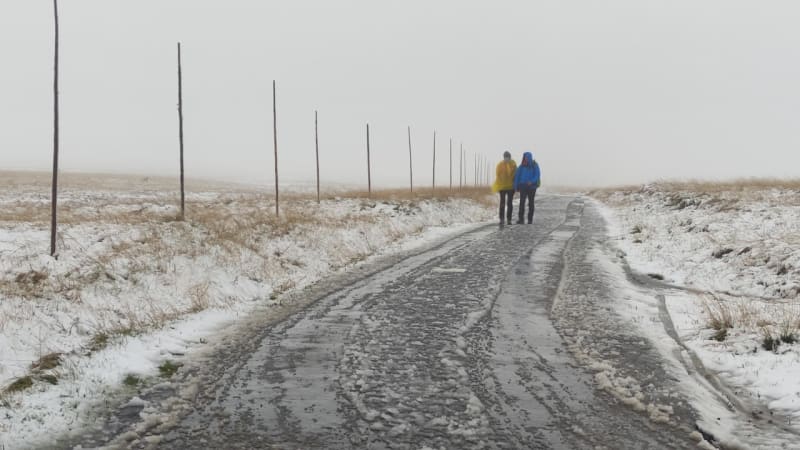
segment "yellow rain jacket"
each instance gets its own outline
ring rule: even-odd
[[[517,167],[516,163],[513,159],[508,162],[504,160],[497,164],[496,169],[496,179],[492,186],[492,191],[495,193],[505,190],[512,190],[514,178]]]

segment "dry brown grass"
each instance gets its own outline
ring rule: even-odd
[[[714,294],[707,294],[702,300],[706,316],[706,326],[716,331],[714,338],[721,341],[725,338],[728,329],[738,328],[750,332],[758,332],[765,337],[773,336],[780,337],[797,336],[800,329],[800,303],[794,302],[778,302],[766,303],[762,300],[735,298]]]
[[[137,225],[138,236],[133,239],[113,240],[109,248],[96,256],[82,255],[84,262],[64,274],[52,275],[42,271],[32,270],[18,273],[11,278],[0,278],[0,295],[26,299],[46,298],[57,295],[79,302],[81,288],[102,281],[125,281],[137,285],[141,277],[147,274],[166,274],[176,270],[173,261],[180,256],[194,258],[213,253],[219,262],[235,267],[239,265],[244,251],[263,259],[265,272],[270,273],[272,260],[278,260],[280,264],[292,264],[292,261],[268,250],[270,240],[290,235],[296,230],[324,227],[349,227],[372,223],[378,219],[374,214],[348,213],[336,218],[309,213],[306,209],[317,206],[305,202],[286,205],[279,216],[275,216],[272,205],[266,204],[260,196],[239,197],[235,203],[223,204],[195,203],[191,205],[191,213],[184,222],[170,222],[140,217],[126,225]],[[111,268],[113,261],[121,259],[127,261],[125,274],[121,276]],[[194,309],[205,309],[202,293],[198,289],[194,301]],[[121,217],[113,214],[114,223],[123,224]],[[133,328],[139,327],[137,321],[131,321]]]
[[[109,336],[124,336],[135,335],[150,330],[163,328],[167,324],[184,316],[186,311],[182,311],[172,304],[166,305],[149,295],[145,295],[135,304],[125,303],[119,307],[102,311],[97,311],[98,325],[95,332]]]
[[[59,223],[69,225],[91,222],[98,223],[123,224],[166,223],[180,220],[178,207],[179,201],[177,181],[159,177],[91,174],[63,174],[60,179]],[[186,220],[207,224],[218,221],[222,217],[229,218],[255,214],[263,217],[262,223],[273,225],[276,235],[283,235],[290,224],[313,223],[313,214],[308,213],[313,206],[294,209],[293,205],[316,202],[316,195],[311,193],[285,192],[281,194],[281,218],[274,219],[274,196],[268,191],[257,187],[202,181],[188,181],[187,186]],[[0,172],[0,189],[6,188],[19,193],[18,200],[8,199],[0,210],[0,222],[27,223],[45,226],[50,220],[50,177],[48,173],[32,172]],[[416,189],[413,193],[406,189],[386,189],[374,190],[371,195],[361,190],[338,191],[324,194],[321,199],[328,201],[339,199],[357,199],[381,201],[394,201],[445,200],[455,198],[464,198],[488,205],[494,204],[494,199],[487,187],[466,187],[462,189],[438,188],[434,190],[429,188]],[[213,199],[193,199],[193,192],[212,193]]]
[[[281,215],[275,216],[273,195],[252,189],[218,191],[188,199],[185,221],[176,220],[177,207],[165,208],[158,205],[171,205],[172,196],[156,191],[171,183],[164,181],[146,181],[154,188],[152,192],[133,190],[129,196],[123,189],[143,182],[136,177],[108,177],[67,175],[63,184],[77,190],[66,194],[60,208],[59,221],[65,225],[119,225],[124,230],[134,224],[137,234],[118,237],[114,235],[116,228],[110,227],[93,242],[78,244],[70,237],[70,227],[61,227],[59,246],[79,253],[80,263],[63,273],[52,274],[32,269],[0,279],[0,296],[25,299],[61,297],[74,302],[81,302],[83,288],[101,283],[110,293],[120,293],[123,289],[139,288],[147,275],[174,273],[176,258],[211,256],[220,264],[236,268],[242,276],[260,279],[277,270],[294,270],[303,264],[274,249],[271,241],[299,232],[306,233],[316,229],[365,227],[382,219],[372,211],[377,201],[391,202],[395,207],[394,214],[413,214],[421,200],[446,201],[457,197],[493,206],[496,200],[487,188],[441,189],[419,189],[412,193],[405,189],[376,190],[370,195],[362,191],[345,191],[325,196],[322,205],[330,213],[316,214],[316,195],[290,192],[281,196]],[[19,200],[10,208],[0,208],[0,222],[35,224],[44,227],[49,221],[49,196],[30,195],[32,190],[49,187],[49,175],[24,172],[3,177],[0,186],[13,187],[29,200]],[[122,311],[123,319],[110,317],[101,330],[113,335],[164,322],[186,311],[160,309],[157,302],[144,302],[138,310]],[[193,286],[188,292],[189,310],[198,311],[220,304],[220,299],[211,298],[210,285]],[[337,214],[330,214],[339,199],[361,202],[360,210]],[[355,260],[366,256],[343,249],[342,253]],[[93,246],[91,251],[82,251],[80,245]],[[277,286],[277,293],[292,286]],[[19,266],[24,267],[28,263],[22,258]],[[120,260],[125,262],[121,268],[115,269]],[[9,319],[0,317],[0,326]],[[400,238],[401,231],[390,231]]]
[[[210,286],[208,282],[204,282],[193,286],[188,290],[188,294],[191,301],[191,305],[190,312],[199,312],[208,309],[211,304],[211,301],[209,291]]]
[[[18,274],[12,279],[0,279],[0,293],[4,296],[11,297],[18,296],[24,298],[42,298],[52,289],[51,284],[48,282],[49,274],[43,271],[29,270]]]
[[[365,199],[387,201],[403,201],[426,200],[434,199],[439,200],[446,200],[456,198],[460,198],[469,199],[480,202],[487,202],[487,197],[491,198],[491,202],[494,202],[494,196],[488,187],[465,187],[461,189],[454,187],[452,190],[448,188],[417,188],[412,192],[408,189],[385,189],[375,190],[370,194],[364,190],[352,190],[323,196],[322,198],[328,200],[339,198],[350,198]],[[312,198],[310,195],[305,198]]]
[[[657,184],[665,190],[682,190],[694,192],[717,193],[725,192],[769,190],[773,189],[786,190],[800,190],[800,179],[757,178],[744,178],[738,179],[714,182],[710,181],[695,180],[668,182],[660,182]]]
[[[707,325],[711,328],[717,331],[727,330],[734,327],[735,323],[733,309],[719,298],[715,296],[707,296],[703,301],[704,308],[707,316]]]
[[[43,356],[36,361],[31,364],[31,369],[40,371],[51,370],[57,367],[61,364],[62,357],[61,353],[54,352]]]
[[[660,181],[647,185],[659,190],[667,192],[674,192],[678,191],[713,194],[728,192],[759,191],[777,189],[790,191],[795,190],[800,191],[800,179],[760,178],[742,178],[721,181],[687,180]],[[591,195],[607,195],[616,192],[640,192],[645,185],[622,185],[595,189],[591,191]]]
[[[590,192],[589,195],[611,205],[619,204],[626,205],[632,199],[639,201],[643,200],[640,196],[647,198],[661,197],[666,207],[679,210],[689,207],[702,205],[702,208],[722,212],[734,212],[742,210],[748,202],[761,202],[776,206],[800,206],[800,179],[741,179],[721,182],[697,181],[665,181],[652,184],[636,186],[624,186],[598,189]]]
[[[67,190],[91,190],[100,189],[108,191],[137,191],[152,192],[175,191],[179,188],[179,182],[177,177],[123,174],[60,172],[59,177],[59,188]],[[6,171],[0,170],[0,189],[23,189],[29,192],[40,192],[50,197],[51,172],[27,171]],[[211,180],[187,178],[185,182],[188,191],[211,191],[246,192],[254,190],[252,187],[234,183],[228,183]]]

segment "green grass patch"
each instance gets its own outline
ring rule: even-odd
[[[90,352],[96,352],[105,349],[108,345],[110,338],[108,334],[100,332],[94,335],[91,339],[89,343],[89,348]]]
[[[181,366],[180,364],[176,364],[169,360],[167,360],[159,366],[159,372],[161,377],[165,378],[169,378],[173,376]]]
[[[123,384],[130,387],[134,387],[138,386],[141,382],[141,380],[138,376],[131,374],[127,374],[123,381]]]
[[[723,342],[727,338],[728,330],[727,328],[724,328],[717,330],[712,336],[713,339],[719,342]]]
[[[762,347],[768,351],[777,352],[781,342],[780,338],[773,337],[771,334],[765,334],[762,341]]]
[[[142,332],[142,331],[134,329],[136,328],[129,327],[131,328],[126,328],[118,331],[117,335],[118,334],[122,336],[131,337],[137,336],[143,333]]]
[[[31,376],[26,376],[20,378],[16,380],[10,385],[5,389],[5,393],[11,393],[20,392],[27,389],[31,388],[33,385],[33,380]]]
[[[57,385],[58,383],[58,379],[55,375],[45,374],[47,375],[43,375],[36,377],[40,380],[43,381],[52,385]]]

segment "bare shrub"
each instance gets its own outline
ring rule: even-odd
[[[35,370],[50,370],[55,368],[59,366],[61,362],[62,354],[60,353],[51,353],[41,357],[40,359],[32,363],[31,368]]]
[[[4,389],[3,394],[10,394],[23,391],[32,387],[33,385],[33,380],[31,376],[25,376],[17,379]]]
[[[46,272],[41,271],[31,270],[31,271],[20,273],[15,277],[15,282],[22,284],[38,284],[42,281],[47,279],[48,275]]]
[[[793,304],[790,308],[787,308],[781,316],[781,319],[778,325],[778,333],[781,341],[787,344],[795,344],[798,340],[798,333],[800,330],[800,311],[797,304]]]
[[[771,327],[766,326],[762,328],[762,346],[765,350],[770,351],[777,352],[781,342],[780,338],[774,333]]]
[[[48,289],[49,285],[48,281],[49,277],[48,273],[44,271],[32,270],[19,273],[12,278],[12,280],[0,278],[0,295],[10,297],[19,297],[27,299],[40,298],[44,297]]]
[[[188,289],[188,294],[191,301],[191,305],[190,312],[199,312],[208,309],[210,305],[209,287],[210,287],[208,282],[203,282],[193,286]]]
[[[724,301],[717,297],[718,296],[707,296],[703,301],[704,308],[707,316],[707,325],[714,330],[718,331],[730,329],[734,327],[734,316],[729,306],[724,303]]]

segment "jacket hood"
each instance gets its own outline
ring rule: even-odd
[[[525,152],[524,151],[521,165],[526,166],[524,165],[531,166],[532,166],[532,163],[534,160],[533,154],[530,152]]]

